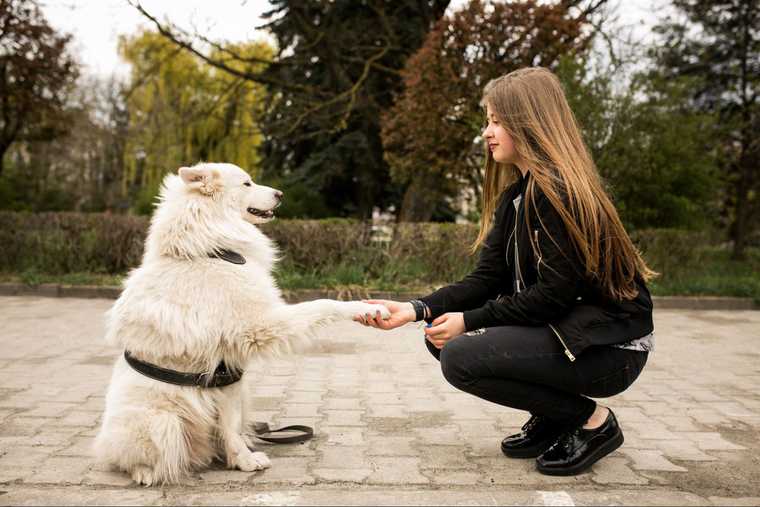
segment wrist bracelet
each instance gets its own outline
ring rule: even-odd
[[[425,316],[425,305],[422,301],[416,300],[410,300],[409,302],[411,303],[415,311],[415,322],[423,320]]]

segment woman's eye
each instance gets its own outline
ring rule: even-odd
[[[252,186],[251,182],[245,182],[244,185],[248,187]]]

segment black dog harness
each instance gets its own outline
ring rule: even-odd
[[[244,371],[230,369],[224,361],[220,362],[213,374],[180,372],[160,367],[133,357],[130,352],[125,350],[124,357],[127,363],[136,371],[152,379],[180,386],[193,386],[201,388],[217,388],[233,384],[241,380]],[[301,425],[292,425],[277,429],[271,429],[267,423],[261,422],[255,422],[250,426],[257,438],[272,443],[284,444],[289,443],[300,443],[313,437],[313,428]],[[244,257],[236,252],[224,249],[218,249],[207,256],[211,258],[218,258],[237,265],[243,265],[247,262]],[[287,436],[266,436],[275,433],[285,432]]]

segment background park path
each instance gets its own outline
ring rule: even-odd
[[[316,426],[316,438],[302,445],[260,445],[272,458],[273,468],[256,474],[225,470],[219,466],[199,474],[182,486],[144,488],[135,486],[125,475],[96,469],[87,453],[102,414],[104,394],[117,350],[103,343],[103,313],[114,301],[103,299],[0,297],[0,505],[13,504],[369,504],[495,504],[574,505],[589,504],[760,505],[760,311],[655,311],[657,347],[639,380],[624,394],[609,400],[625,431],[625,445],[581,476],[562,478],[542,476],[533,470],[534,460],[510,460],[501,455],[498,444],[503,436],[519,429],[526,415],[478,400],[449,387],[422,342],[422,331],[413,324],[389,333],[346,323],[323,329],[320,341],[304,354],[253,366],[244,379],[250,383],[252,418],[280,425],[298,423]]]

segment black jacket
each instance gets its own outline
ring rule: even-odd
[[[502,192],[492,228],[484,242],[476,269],[459,282],[442,288],[421,299],[430,307],[433,319],[446,312],[464,312],[465,327],[469,331],[486,327],[513,325],[534,326],[548,325],[564,347],[566,355],[572,360],[588,346],[621,343],[650,334],[653,330],[651,297],[644,282],[638,279],[639,294],[634,300],[616,301],[604,295],[598,286],[586,276],[584,264],[576,253],[562,219],[538,186],[534,187],[538,215],[531,209],[531,231],[527,226],[525,215],[526,206],[531,206],[524,197],[530,177],[530,173]],[[537,239],[538,255],[534,255],[528,234]],[[521,194],[524,200],[516,206],[513,201]]]

